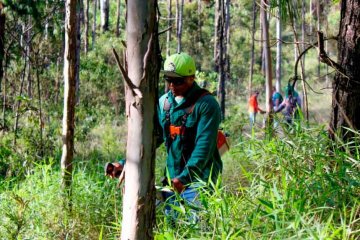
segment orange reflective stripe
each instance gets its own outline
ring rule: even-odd
[[[173,139],[176,135],[184,135],[185,129],[180,126],[178,126],[170,125],[170,135]]]

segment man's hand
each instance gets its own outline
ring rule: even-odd
[[[182,193],[185,189],[185,187],[181,181],[177,178],[173,178],[175,179],[172,179],[172,185],[175,191],[179,192],[177,193]]]

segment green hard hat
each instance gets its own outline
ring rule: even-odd
[[[172,55],[167,58],[164,64],[164,70],[162,71],[165,76],[174,77],[182,77],[191,76],[195,75],[196,68],[194,59],[192,57],[185,53],[177,53]]]

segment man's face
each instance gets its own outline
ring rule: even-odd
[[[180,77],[173,77],[165,76],[165,79],[168,84],[169,84],[169,88],[174,96],[184,96],[187,92],[192,86],[194,81],[194,76]]]

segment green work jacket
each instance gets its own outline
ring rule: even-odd
[[[168,155],[167,158],[167,169],[171,179],[178,178],[183,184],[187,184],[195,182],[199,179],[208,183],[209,177],[215,183],[222,170],[222,162],[217,147],[217,133],[221,119],[220,114],[220,108],[218,103],[214,97],[210,95],[204,95],[197,100],[192,111],[188,116],[186,120],[186,131],[191,129],[192,134],[176,135],[167,146]],[[181,126],[183,121],[183,117],[187,112],[185,109],[191,105],[188,100],[194,94],[199,94],[200,87],[194,82],[193,86],[185,96],[181,102],[177,103],[171,91],[165,94],[160,98],[159,103],[158,115],[160,124],[163,131],[163,138],[166,143],[168,139],[168,129],[166,129],[166,109],[164,109],[165,98],[170,105],[169,114],[171,124],[177,126]],[[192,142],[193,147],[188,155],[184,157],[184,148],[188,148],[188,142]]]

